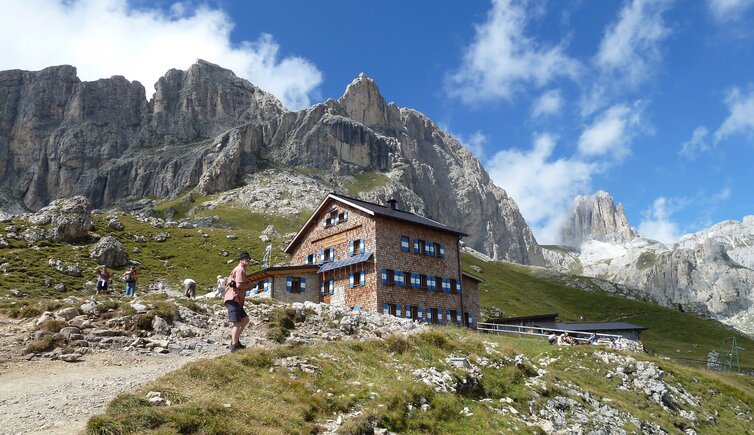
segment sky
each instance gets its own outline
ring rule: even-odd
[[[605,190],[623,204],[629,221],[644,236],[668,243],[723,220],[740,220],[754,212],[754,0],[657,0],[491,1],[415,0],[248,1],[44,0],[1,0],[0,33],[0,69],[38,70],[50,65],[74,64],[82,81],[120,75],[143,83],[150,98],[154,83],[170,68],[186,69],[199,58],[224,66],[278,97],[291,111],[341,96],[347,85],[362,72],[375,80],[386,100],[424,113],[467,146],[478,157],[494,181],[514,198],[540,244],[558,243],[559,229],[575,196]]]

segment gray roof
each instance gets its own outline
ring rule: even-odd
[[[363,254],[359,254],[352,257],[348,257],[344,259],[333,262],[325,263],[319,268],[318,273],[321,273],[329,270],[333,270],[352,265],[358,264],[362,262],[368,261],[372,255],[372,253],[367,253]]]
[[[432,228],[465,236],[469,236],[466,233],[436,221],[407,211],[395,209],[385,206],[333,193],[328,196],[342,200],[342,201],[370,211],[374,214],[394,219],[405,221]]]
[[[646,330],[647,328],[642,326],[624,322],[601,322],[579,323],[567,323],[557,322],[554,327],[557,329],[561,329],[575,331],[582,331],[586,332],[595,331],[633,330]]]
[[[322,202],[312,214],[309,219],[302,227],[283,252],[289,253],[301,241],[306,229],[313,223],[315,217],[320,214],[328,200],[331,199],[351,206],[373,216],[382,216],[392,219],[399,220],[463,236],[468,236],[468,234],[428,218],[405,211],[396,209],[334,193],[330,193]]]

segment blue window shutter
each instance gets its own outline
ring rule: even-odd
[[[472,327],[473,325],[473,315],[470,313],[468,313],[469,325],[467,326]]]
[[[365,271],[361,271],[360,274],[360,285],[363,286],[365,285]]]
[[[329,283],[329,294],[332,295],[334,294],[334,280],[330,280]]]
[[[425,242],[424,247],[425,255],[430,255],[430,242],[426,241]]]
[[[418,239],[414,239],[414,253],[419,253],[419,241]]]
[[[456,289],[458,294],[462,294],[461,282],[459,279],[456,284]]]
[[[431,276],[428,276],[427,281],[428,285],[428,289],[431,291],[434,291],[435,289],[435,277]]]
[[[335,214],[334,219],[334,225],[337,225],[339,222],[339,215],[337,214]]]
[[[386,285],[388,281],[387,274],[387,270],[388,269],[384,268],[382,270],[382,284],[385,285]]]
[[[388,305],[387,303],[383,305],[383,314],[388,314],[389,312],[389,303]]]
[[[329,255],[329,262],[333,262],[334,260],[334,249],[332,248],[330,248]]]
[[[444,244],[440,244],[440,256],[441,258],[445,258],[445,249]]]
[[[438,323],[442,324],[443,322],[443,310],[441,309],[437,309],[438,319]]]
[[[325,285],[324,281],[322,281],[320,287],[320,292],[323,297],[325,293],[324,289]]]
[[[402,313],[401,309],[401,305],[397,304],[396,305],[396,317],[401,317],[401,313]]]
[[[450,324],[454,321],[453,320],[451,317],[451,310],[447,310],[446,313],[447,323]]]
[[[365,241],[364,239],[360,239],[360,254],[364,254],[365,252]]]
[[[302,293],[305,292],[306,288],[306,280],[303,276],[300,281],[300,290]]]
[[[349,283],[350,287],[350,288],[354,288],[354,273],[350,273],[349,275],[350,281]]]
[[[411,317],[411,306],[407,305],[406,305],[404,310],[405,312],[405,318],[410,319]]]
[[[423,318],[423,310],[421,306],[419,306],[418,309],[418,316],[417,320],[420,320],[420,322]]]
[[[348,219],[348,211],[346,211],[345,210],[344,215],[343,221],[346,222]]]
[[[327,218],[323,219],[322,224],[323,229],[327,227],[327,219],[325,219]]]
[[[410,243],[409,242],[409,238],[405,236],[402,236],[401,239],[401,248],[402,252],[409,252]]]
[[[394,274],[394,280],[397,286],[404,286],[404,276],[403,272],[397,271],[395,271]]]
[[[354,241],[349,241],[349,256],[354,256]]]
[[[323,250],[321,250],[320,255],[320,264],[324,264],[324,263],[326,260],[325,255],[325,251]]]
[[[286,287],[286,291],[291,292],[292,288],[292,277],[288,276],[287,278]]]
[[[456,322],[460,325],[462,324],[462,314],[459,310],[457,314],[457,318]]]

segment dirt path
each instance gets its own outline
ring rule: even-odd
[[[36,358],[29,361],[22,355],[23,346],[22,340],[33,328],[33,320],[19,320],[0,317],[0,434],[68,434],[81,432],[92,415],[103,412],[109,401],[122,392],[137,388],[189,362],[227,352],[220,344],[186,357],[177,353],[161,354],[141,354],[133,352],[106,350],[95,351],[86,355],[82,361],[72,363]]]
[[[200,357],[165,356],[161,355],[138,356],[130,353],[109,351],[90,355],[83,361],[76,363],[68,363],[60,361],[37,360],[14,364],[0,374],[0,422],[0,433],[5,434],[27,433],[68,434],[81,432],[92,415],[103,412],[108,402],[120,393],[139,387]]]

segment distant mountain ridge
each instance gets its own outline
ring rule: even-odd
[[[597,277],[633,288],[635,292],[665,305],[678,308],[720,320],[750,335],[754,335],[754,216],[747,216],[741,221],[726,221],[685,237],[676,243],[666,245],[656,241],[642,238],[629,226],[621,206],[611,208],[612,198],[605,192],[599,192],[593,197],[578,197],[574,203],[572,220],[564,229],[564,234],[582,234],[581,241],[575,249],[552,247],[543,250],[549,266],[557,270]],[[602,210],[608,212],[591,214],[591,226],[584,217],[584,204],[590,204],[587,210]],[[580,223],[574,232],[573,222]],[[580,239],[575,237],[568,241]]]
[[[337,178],[374,170],[386,175],[385,185],[359,195],[366,200],[379,201],[395,197],[401,207],[469,232],[466,244],[492,257],[527,264],[544,265],[544,255],[514,201],[501,188],[495,186],[480,163],[466,148],[421,113],[386,103],[375,83],[363,74],[353,81],[339,100],[330,100],[298,112],[288,112],[277,99],[220,66],[200,60],[186,71],[172,69],[156,82],[154,98],[146,100],[144,86],[120,76],[89,82],[80,81],[73,66],[50,67],[36,72],[13,70],[0,73],[0,193],[0,209],[12,211],[37,210],[54,199],[84,194],[95,207],[107,207],[127,198],[172,197],[189,189],[201,194],[219,193],[238,186],[243,176],[271,165],[312,168],[330,173],[333,189],[340,189]]]

